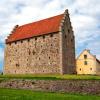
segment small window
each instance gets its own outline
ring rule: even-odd
[[[35,40],[37,40],[37,37],[35,37]]]
[[[53,39],[58,39],[56,37]]]
[[[35,52],[33,49],[33,54],[34,56]]]
[[[92,68],[89,69],[92,70]]]
[[[80,70],[81,72],[81,67]]]
[[[29,49],[29,51],[29,56],[31,53]]]
[[[84,65],[87,65],[87,61],[84,61]]]
[[[45,36],[43,36],[43,39],[45,39]]]
[[[8,44],[11,46],[11,43]]]
[[[40,61],[40,56],[39,59]]]
[[[23,40],[21,40],[21,43],[23,43]]]
[[[53,37],[53,34],[50,34],[50,37]]]
[[[68,29],[68,33],[70,33],[70,29]]]
[[[84,55],[84,59],[87,59],[87,55]]]
[[[17,44],[17,42],[14,43]]]
[[[19,64],[16,64],[16,67],[19,67]]]
[[[73,39],[71,39],[71,42],[73,42]]]
[[[62,29],[63,33],[65,31],[63,27]]]
[[[28,39],[28,42],[30,42],[30,39]]]
[[[50,60],[50,57],[49,58]]]
[[[65,34],[65,39],[67,37]]]
[[[57,50],[56,48],[57,54],[59,52],[58,48]]]

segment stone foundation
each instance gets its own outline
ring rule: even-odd
[[[0,83],[0,87],[3,88],[8,88],[23,89],[28,89],[36,91],[42,91],[55,92],[59,92],[74,93],[89,94],[93,94],[100,95],[100,81],[96,80],[20,80],[22,79],[18,80],[12,79],[13,80],[1,81]]]

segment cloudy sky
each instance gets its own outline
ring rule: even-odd
[[[4,55],[5,39],[11,31],[12,29],[16,24],[21,25],[31,22],[32,22],[45,18],[63,13],[65,9],[69,9],[69,11],[71,19],[72,24],[76,38],[76,56],[80,54],[82,50],[86,49],[84,48],[90,49],[93,54],[97,56],[98,59],[100,59],[100,0],[0,0],[0,70],[2,70],[3,69]]]

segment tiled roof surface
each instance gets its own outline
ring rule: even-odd
[[[6,43],[12,42],[15,41],[24,39],[29,38],[36,36],[37,36],[50,33],[59,31],[59,27],[62,19],[64,15],[65,14],[60,14],[62,15],[59,15],[45,19],[35,22],[23,25],[24,26],[20,26],[10,35],[6,41]]]

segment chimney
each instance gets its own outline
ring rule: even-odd
[[[90,54],[90,50],[86,50],[89,52]]]
[[[84,49],[87,51],[90,53],[90,50],[88,49]]]

